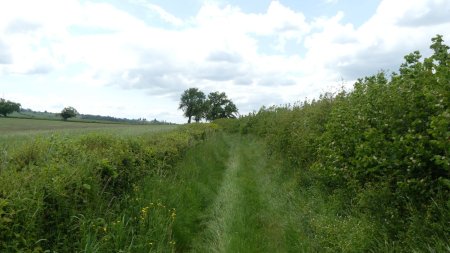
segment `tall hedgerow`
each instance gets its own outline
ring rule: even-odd
[[[304,183],[305,175],[309,175],[310,183],[320,185],[322,190],[328,194],[339,194],[344,207],[349,209],[343,212],[369,216],[378,226],[379,237],[374,239],[382,244],[397,245],[415,244],[420,249],[424,250],[436,240],[442,242],[450,235],[450,173],[450,58],[449,47],[443,43],[442,36],[437,35],[432,41],[433,54],[424,60],[418,51],[405,56],[405,61],[400,67],[399,72],[388,75],[383,72],[357,80],[352,91],[343,91],[333,95],[328,94],[315,101],[301,103],[294,106],[264,108],[257,112],[241,118],[237,127],[242,133],[252,133],[265,137],[270,144],[271,150],[282,154],[289,162],[289,167],[299,173],[299,184]]]

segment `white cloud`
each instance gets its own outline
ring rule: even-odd
[[[138,17],[107,3],[47,0],[37,1],[18,1],[0,2],[0,73],[13,79],[17,75],[32,74],[55,84],[80,96],[84,93],[76,89],[89,89],[90,98],[80,102],[75,97],[71,101],[87,113],[150,118],[154,115],[167,115],[167,119],[183,122],[182,113],[176,110],[177,100],[183,90],[189,87],[197,87],[207,92],[219,90],[224,91],[236,102],[243,114],[265,105],[293,102],[307,97],[312,98],[340,84],[342,77],[349,86],[355,78],[371,74],[381,69],[396,70],[404,55],[416,49],[426,51],[432,37],[438,33],[450,41],[450,3],[443,0],[414,0],[382,1],[375,14],[359,27],[343,21],[344,13],[340,12],[333,16],[306,20],[305,15],[288,7],[277,1],[272,1],[263,14],[246,13],[236,6],[205,2],[194,17],[183,21],[157,5],[137,0],[133,2],[142,6],[165,22],[174,26],[169,29],[153,26]],[[50,106],[61,105],[60,92],[44,100],[35,99],[31,106],[38,108],[39,103]],[[21,83],[18,77],[16,93],[26,93],[26,87],[35,83]],[[289,53],[288,43],[306,51],[301,55]],[[7,87],[6,82],[0,81],[0,88]],[[24,99],[30,99],[30,95],[23,95]],[[266,51],[272,47],[276,51]]]
[[[176,26],[180,26],[184,24],[183,23],[182,19],[176,17],[165,10],[161,7],[157,5],[149,3],[145,1],[139,0],[134,0],[133,2],[142,6],[143,6],[152,12],[156,13],[163,20],[168,23]]]
[[[0,64],[10,64],[12,60],[11,57],[11,55],[9,47],[0,39]]]
[[[439,15],[443,10],[449,10],[449,1],[404,0],[394,1],[383,0],[380,4],[375,14],[362,25],[358,27],[342,23],[342,13],[338,13],[334,18],[316,21],[316,27],[321,27],[322,31],[310,34],[307,38],[305,44],[308,49],[308,53],[305,60],[310,61],[317,59],[318,64],[335,73],[342,75],[345,79],[350,80],[377,72],[380,69],[393,71],[397,70],[403,56],[417,49],[427,54],[431,38],[437,34],[443,34],[445,38],[450,38],[450,16]],[[405,26],[417,21],[419,16],[421,20],[417,26]],[[441,17],[437,23],[433,18],[437,16]]]

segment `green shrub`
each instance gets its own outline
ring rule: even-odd
[[[213,125],[199,124],[191,126],[180,127],[171,132],[138,136],[115,136],[105,133],[94,133],[72,137],[57,135],[36,137],[13,146],[5,147],[0,170],[0,252],[40,252],[45,251],[66,252],[81,251],[84,247],[105,251],[116,251],[117,247],[110,243],[99,243],[99,240],[114,240],[113,236],[119,237],[120,232],[114,232],[106,237],[103,230],[109,223],[110,216],[117,220],[116,213],[122,213],[124,225],[129,229],[142,228],[146,231],[134,231],[141,236],[148,236],[149,243],[155,235],[155,240],[171,238],[166,236],[159,237],[154,234],[171,231],[172,221],[168,210],[152,209],[145,221],[154,223],[141,227],[143,221],[138,222],[135,218],[140,216],[142,206],[132,206],[133,189],[146,177],[161,177],[169,173],[174,173],[173,166],[190,146],[203,139],[217,127]],[[158,249],[145,245],[135,245],[127,251]],[[159,251],[175,247],[168,240],[164,245]],[[133,240],[134,234],[130,237],[122,234],[122,238]]]
[[[384,72],[357,81],[352,91],[343,91],[335,95],[326,94],[316,101],[306,102],[291,106],[264,108],[239,120],[239,126],[243,134],[250,133],[265,137],[272,151],[281,154],[289,161],[292,170],[298,170],[300,187],[319,186],[324,193],[338,198],[347,213],[376,220],[379,234],[373,241],[379,242],[373,249],[386,250],[383,245],[390,245],[392,250],[426,250],[432,247],[426,240],[437,242],[444,250],[449,233],[450,215],[449,197],[450,191],[450,93],[450,58],[449,47],[443,44],[442,36],[437,35],[432,41],[433,56],[422,60],[419,51],[405,56],[405,63],[401,65],[398,75],[394,73],[388,78]]]

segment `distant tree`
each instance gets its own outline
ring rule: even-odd
[[[195,122],[198,123],[202,118],[206,118],[206,114],[208,109],[208,106],[206,96],[205,98],[201,104],[199,105],[198,109],[195,114],[194,117]]]
[[[187,90],[185,90],[181,97],[179,107],[179,109],[183,110],[186,117],[188,117],[188,123],[191,123],[192,116],[195,120],[197,122],[201,120],[201,118],[203,118],[205,114],[205,103],[206,97],[204,93],[196,88],[190,88]]]
[[[231,100],[227,98],[226,94],[223,92],[213,92],[208,95],[207,106],[206,119],[211,121],[216,119],[223,118],[236,118],[236,116],[238,112],[238,110],[236,106]]]
[[[67,107],[65,108],[61,111],[60,116],[64,119],[62,120],[67,120],[69,118],[76,117],[78,114],[77,110],[75,108],[71,107]]]
[[[0,98],[0,114],[4,116],[5,117],[7,117],[7,115],[12,113],[15,112],[19,112],[20,110],[21,105],[20,103],[16,103],[11,101]]]

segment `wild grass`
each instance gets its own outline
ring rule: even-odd
[[[267,163],[264,143],[253,138],[234,136],[226,136],[231,145],[230,154],[225,173],[217,197],[205,214],[205,228],[194,240],[192,252],[284,252],[286,248],[283,241],[284,231],[283,218],[279,215],[281,206],[276,205],[280,196],[273,194],[278,187],[272,179],[267,176],[267,172],[272,169],[271,164]]]
[[[237,201],[237,197],[240,192],[236,180],[237,173],[239,169],[239,162],[236,149],[236,143],[230,141],[229,159],[222,161],[226,166],[223,178],[219,185],[218,194],[211,203],[211,204],[205,211],[203,223],[204,227],[200,234],[196,236],[193,242],[193,252],[226,252],[233,236],[232,224],[233,217],[241,214],[236,212]]]
[[[156,199],[148,201],[155,196],[142,193],[137,189],[156,186],[145,180],[159,181],[174,173],[174,167],[188,149],[205,138],[212,129],[212,125],[198,125],[180,127],[174,131],[162,132],[154,135],[146,129],[145,134],[135,135],[119,135],[101,131],[70,135],[59,134],[49,135],[35,135],[19,142],[15,146],[8,145],[3,147],[0,163],[0,251],[5,252],[30,251],[38,252],[45,251],[70,252],[78,251],[95,252],[117,252],[121,251],[136,252],[168,252],[175,248],[172,232],[176,211],[164,202]]]
[[[0,182],[0,248],[2,252],[32,251],[85,252],[444,252],[449,250],[448,244],[437,236],[434,240],[424,241],[411,234],[408,240],[401,243],[387,239],[385,225],[360,208],[372,202],[375,195],[382,199],[379,189],[362,192],[355,196],[343,189],[331,190],[315,170],[299,170],[281,154],[273,152],[266,142],[258,137],[211,133],[211,125],[194,125],[163,133],[136,135],[116,135],[98,132],[69,136],[62,135],[36,136],[29,142],[22,142],[20,148],[7,150],[1,161]]]
[[[229,156],[229,145],[231,145],[223,135],[215,135],[205,142],[188,151],[183,162],[178,165],[175,170],[177,172],[162,179],[154,178],[150,180],[148,185],[154,186],[146,189],[149,196],[154,196],[154,201],[157,199],[176,209],[177,214],[173,229],[173,237],[176,243],[176,248],[178,252],[185,252],[191,250],[194,241],[205,228],[205,223],[207,220],[205,213],[217,199],[221,191],[220,186],[224,178],[224,174]]]
[[[229,147],[223,135],[216,135],[198,145],[189,149],[184,157],[183,162],[174,167],[170,172],[163,175],[148,175],[138,184],[134,185],[132,192],[125,199],[109,209],[107,214],[102,218],[96,219],[79,217],[83,227],[81,246],[88,252],[185,252],[190,250],[194,239],[204,228],[205,212],[217,198],[219,189],[228,158]]]

